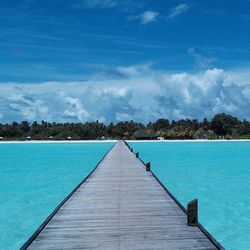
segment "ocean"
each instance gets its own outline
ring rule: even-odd
[[[146,162],[151,162],[151,169],[175,197],[186,207],[187,203],[194,198],[198,198],[199,204],[199,220],[204,227],[227,249],[233,249],[246,250],[250,249],[250,142],[238,141],[212,142],[133,142],[129,143],[135,152],[140,152],[140,157]]]
[[[199,198],[199,220],[206,229],[227,249],[235,249],[244,250],[250,249],[250,142],[235,142],[231,141],[219,142],[129,142],[135,152],[140,151],[140,155],[145,162],[150,161],[152,170],[164,184],[177,198],[185,207],[191,199]],[[17,249],[23,244],[54,209],[91,171],[103,156],[114,143],[91,143],[38,143],[16,144],[0,144],[0,249]]]

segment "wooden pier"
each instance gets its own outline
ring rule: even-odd
[[[212,249],[223,249],[202,227],[198,226],[191,227],[187,225],[187,214],[174,198],[167,191],[154,176],[148,167],[146,172],[145,166],[141,160],[133,154],[123,141],[119,141],[107,154],[90,176],[83,181],[56,209],[25,244],[21,249],[42,249],[46,250],[65,249],[94,249],[113,250],[146,249],[150,250],[157,249],[168,249],[172,250],[177,249],[195,249],[199,250]]]

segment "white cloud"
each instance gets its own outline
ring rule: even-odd
[[[140,20],[140,23],[144,25],[154,22],[156,22],[159,15],[159,14],[160,13],[156,12],[149,10],[150,11],[146,11],[139,15],[133,16],[128,17],[128,20]]]
[[[174,18],[181,14],[185,12],[189,9],[189,6],[186,4],[182,4],[178,5],[172,8],[171,12],[168,17],[170,18]]]
[[[145,72],[149,70],[151,66],[151,64],[142,64],[144,65],[137,64],[139,65],[135,65],[126,67],[121,67],[121,66],[116,68],[117,71],[124,75],[129,76],[134,76],[140,74],[141,72]]]
[[[98,120],[107,122],[133,119],[137,121],[146,122],[162,117],[167,117],[168,119],[195,118],[201,119],[205,117],[210,118],[217,113],[226,112],[241,118],[250,119],[250,78],[246,79],[242,69],[237,76],[237,70],[226,71],[222,69],[213,68],[194,73],[181,72],[175,74],[164,71],[154,70],[148,65],[136,65],[128,67],[117,67],[116,70],[122,72],[124,77],[120,78],[108,77],[100,80],[94,77],[88,81],[82,82],[50,82],[39,84],[0,83],[0,106],[1,122],[6,122],[26,120],[43,120],[61,122],[84,122],[90,120]],[[236,78],[240,83],[234,81]],[[244,79],[240,81],[242,75]]]
[[[49,109],[48,107],[44,102],[44,101],[39,98],[37,99],[33,98],[33,96],[27,95],[23,93],[21,93],[18,90],[16,94],[15,92],[9,97],[9,101],[7,105],[9,110],[11,111],[11,110],[15,111],[25,120],[27,120],[48,119],[50,117],[48,111],[49,113]]]
[[[188,50],[188,54],[192,57],[195,63],[199,68],[204,69],[210,67],[216,59],[212,57],[205,56],[201,54],[196,52],[194,48],[189,48]]]
[[[143,13],[142,13],[140,17],[141,19],[141,23],[143,24],[147,24],[153,22],[155,22],[157,19],[158,13],[153,11],[147,11]]]
[[[75,119],[82,122],[86,122],[89,118],[89,114],[84,108],[82,103],[80,99],[71,97],[69,96],[64,96],[62,93],[63,100],[68,106],[66,110],[64,111],[63,116],[70,119]]]
[[[95,90],[96,96],[101,98],[101,97],[105,95],[106,96],[112,96],[114,98],[123,98],[127,96],[130,90],[131,89],[127,86],[123,86],[125,87],[107,87],[103,89],[97,89]]]

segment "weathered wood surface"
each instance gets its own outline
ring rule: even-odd
[[[117,249],[146,249],[150,250],[155,249],[201,249],[216,249],[209,239],[202,233],[198,227],[188,227],[186,224],[187,219],[185,214],[177,205],[154,178],[150,172],[146,172],[144,166],[126,146],[123,141],[119,141],[107,155],[93,174],[73,195],[62,207],[28,248],[30,249],[104,249],[108,250]]]

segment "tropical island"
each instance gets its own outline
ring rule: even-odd
[[[0,140],[83,140],[94,140],[117,139],[139,139],[137,140],[156,139],[161,140],[165,139],[172,140],[177,139],[181,140],[190,139],[207,139],[211,140],[216,139],[250,139],[250,121],[246,120],[241,120],[228,114],[223,113],[215,115],[211,120],[205,118],[201,121],[194,119],[183,119],[176,121],[174,120],[170,121],[165,118],[160,118],[154,122],[150,122],[145,125],[143,123],[132,121],[124,121],[116,123],[105,124],[98,121],[82,123],[53,123],[42,121],[40,123],[35,121],[31,123],[27,121],[18,122],[14,122],[10,124],[0,124]]]

